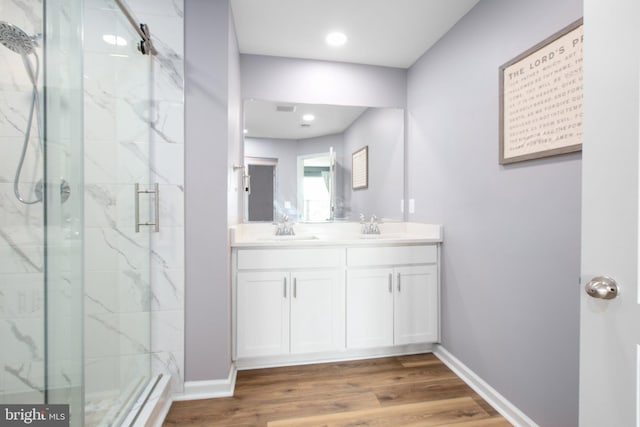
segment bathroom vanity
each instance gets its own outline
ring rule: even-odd
[[[410,223],[388,223],[380,225],[381,234],[371,235],[361,234],[358,223],[326,223],[322,224],[296,224],[294,236],[275,236],[273,224],[242,224],[231,228],[232,274],[233,358],[238,368],[273,366],[430,351],[434,343],[439,342],[439,265],[442,228],[437,225]]]

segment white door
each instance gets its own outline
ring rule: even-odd
[[[289,307],[290,285],[288,272],[244,272],[237,275],[237,357],[244,357],[289,354]]]
[[[344,278],[344,271],[330,270],[328,271],[319,271],[297,272],[291,274],[292,283],[291,300],[291,353],[305,353],[345,349],[345,326],[344,307],[345,303]]]
[[[417,343],[438,342],[438,311],[437,266],[429,264],[429,266],[399,267],[395,269],[394,333],[394,345]]]
[[[580,407],[580,427],[612,427],[640,426],[639,408],[640,314],[638,287],[638,233],[639,229],[638,192],[639,119],[640,3],[636,0],[584,0],[585,39],[584,52],[584,113],[582,235],[582,285],[599,275],[611,276],[619,285],[619,295],[614,299],[607,300],[590,297],[581,288]]]
[[[350,270],[347,274],[346,309],[347,348],[367,348],[393,345],[393,268],[368,268],[360,270]]]

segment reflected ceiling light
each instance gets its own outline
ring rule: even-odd
[[[347,40],[347,36],[344,33],[340,32],[330,32],[326,37],[326,43],[331,46],[340,46],[345,44]]]
[[[126,40],[122,37],[111,34],[106,34],[102,36],[103,41],[108,44],[116,46],[125,46],[128,44]]]
[[[247,134],[248,132],[247,128],[246,130],[245,128],[243,131],[244,134]]]
[[[305,121],[313,121],[315,118],[316,117],[312,114],[306,114],[301,118]]]

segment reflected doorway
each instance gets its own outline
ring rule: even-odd
[[[335,152],[332,147],[329,152],[307,155],[298,157],[298,203],[301,219],[307,222],[312,222],[333,220],[335,211],[335,188],[336,184],[335,173]]]

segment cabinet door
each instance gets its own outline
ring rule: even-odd
[[[237,357],[243,357],[289,354],[289,297],[290,291],[289,274],[285,272],[246,272],[237,274],[237,343]]]
[[[347,274],[346,310],[347,334],[347,348],[368,348],[393,345],[393,310],[394,306],[393,283],[393,270],[388,268],[377,269],[373,268],[360,270],[349,270]]]
[[[437,268],[434,264],[428,266],[406,267],[399,267],[395,269],[395,288],[394,333],[396,345],[415,343],[438,342],[439,324],[438,320],[439,316]]]
[[[340,270],[331,270],[327,271],[312,271],[292,273],[291,310],[291,353],[305,353],[345,349],[345,341],[344,312],[345,308],[344,283],[344,272]]]

